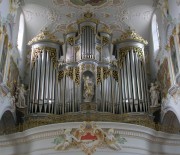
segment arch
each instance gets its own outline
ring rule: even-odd
[[[15,122],[12,112],[10,110],[6,110],[3,114],[0,120],[0,135],[5,133],[11,130],[15,127]]]
[[[171,127],[174,131],[179,132],[180,130],[180,121],[179,121],[177,116],[173,111],[169,110],[165,113],[162,123],[162,125],[166,127]]]

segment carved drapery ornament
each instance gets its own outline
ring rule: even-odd
[[[120,67],[122,67],[124,59],[128,53],[128,52],[132,51],[137,54],[138,57],[141,62],[143,59],[143,53],[142,48],[138,47],[129,46],[131,47],[126,47],[120,48],[119,53],[119,58],[118,63]]]
[[[74,67],[71,67],[67,68],[67,69],[63,71],[64,70],[59,71],[58,76],[58,80],[61,80],[66,76],[70,77],[72,81],[73,80],[78,86],[80,83],[80,71],[79,67],[76,67],[72,68]]]
[[[34,49],[32,55],[32,64],[35,64],[35,62],[38,58],[39,54],[43,53],[44,51],[48,52],[50,57],[52,60],[54,67],[55,67],[57,63],[56,60],[56,49],[51,47],[38,47]]]

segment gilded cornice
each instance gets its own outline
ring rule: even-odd
[[[59,44],[63,44],[63,43],[59,41],[56,37],[57,36],[55,36],[52,34],[46,29],[40,32],[42,33],[39,34],[30,41],[29,40],[28,45],[31,45],[37,42],[42,41],[49,41],[54,42]]]
[[[132,30],[127,30],[126,32],[121,35],[119,39],[118,38],[116,42],[121,43],[119,42],[129,41],[133,40],[131,41],[136,41],[142,43],[146,45],[148,44],[147,40],[144,39],[138,34],[134,31]]]
[[[93,14],[89,12],[88,12],[84,14],[84,17],[78,20],[77,19],[77,24],[78,24],[88,21],[93,22],[97,24],[99,23],[99,20],[95,18],[93,18]]]

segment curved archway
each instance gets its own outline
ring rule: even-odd
[[[4,113],[1,118],[0,123],[0,135],[3,134],[9,133],[11,130],[12,132],[12,130],[15,126],[15,121],[12,113],[10,112],[12,111],[7,110],[9,111],[4,112]]]
[[[169,112],[168,110],[164,116],[162,123],[163,126],[165,127],[169,127],[173,129],[173,132],[178,133],[180,132],[180,123],[175,113],[174,112],[169,110]]]

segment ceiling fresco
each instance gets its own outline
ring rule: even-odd
[[[99,6],[107,2],[107,0],[70,0],[70,2],[74,4],[80,6],[78,5],[83,6],[84,6],[88,4],[92,5],[93,6]]]
[[[149,30],[148,30],[150,23],[152,14],[154,10],[153,4],[153,0],[37,0],[24,0],[23,10],[27,27],[27,42],[39,33],[41,32],[41,30],[47,27],[52,33],[61,39],[66,30],[68,26],[72,25],[87,12],[91,12],[94,18],[96,18],[102,23],[106,25],[112,30],[112,34],[114,39],[116,39],[125,31],[130,28],[134,30],[142,36],[147,40],[149,39]]]

